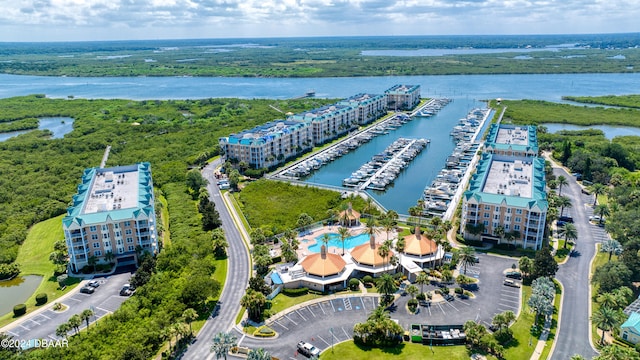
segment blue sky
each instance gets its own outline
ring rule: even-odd
[[[542,34],[640,32],[640,8],[636,0],[220,0],[0,0],[0,41],[58,41],[207,38],[325,36],[374,35],[438,35],[461,34]]]

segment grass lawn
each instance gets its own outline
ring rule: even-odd
[[[561,262],[564,261],[573,247],[573,243],[571,242],[567,242],[566,245],[566,249],[564,248],[565,246],[565,240],[559,238],[558,243],[558,248],[554,257],[557,262]]]
[[[35,291],[25,303],[27,306],[27,313],[37,309],[35,305],[35,295],[41,293],[46,293],[48,297],[48,304],[52,302],[75,287],[81,280],[69,277],[68,284],[64,291],[58,289],[58,283],[54,275],[55,265],[49,260],[49,256],[53,250],[53,246],[56,241],[64,239],[64,235],[62,229],[62,219],[64,215],[56,217],[46,220],[36,224],[30,229],[26,239],[20,248],[16,261],[21,267],[21,275],[38,275],[43,276],[43,280]],[[11,312],[0,317],[0,326],[4,326],[15,320]]]
[[[531,312],[526,300],[531,296],[531,286],[522,286],[522,310],[517,320],[511,328],[513,332],[514,340],[507,346],[505,346],[504,357],[506,359],[529,359],[533,353],[538,339],[534,337],[530,334],[530,330],[534,322],[534,313]],[[531,340],[531,346],[528,345]]]
[[[311,300],[320,298],[324,296],[313,293],[309,293],[304,295],[294,297],[285,295],[281,293],[271,300],[272,306],[271,304],[270,313],[275,314],[288,308],[301,303]]]
[[[326,360],[359,359],[371,359],[382,360],[387,359],[391,360],[400,359],[436,359],[459,360],[468,360],[471,354],[465,346],[433,346],[431,351],[429,346],[415,343],[406,342],[397,347],[391,348],[375,348],[361,347],[357,345],[352,341],[347,341],[334,346],[333,352],[330,347],[320,355],[320,359]],[[487,359],[497,359],[492,356],[488,356]]]

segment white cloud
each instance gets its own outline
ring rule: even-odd
[[[96,40],[109,39],[131,39],[197,37],[240,37],[350,35],[492,34],[507,33],[530,34],[536,33],[629,32],[638,31],[636,22],[640,15],[640,9],[632,0],[367,0],[97,0],[4,0],[0,18],[0,41]]]

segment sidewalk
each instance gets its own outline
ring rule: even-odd
[[[538,360],[542,354],[546,345],[546,341],[548,337],[550,330],[551,322],[552,318],[550,316],[545,322],[543,330],[536,345],[536,347],[530,359],[531,360]]]

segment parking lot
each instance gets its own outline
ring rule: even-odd
[[[278,339],[257,339],[237,334],[241,346],[252,348],[262,347],[269,351],[272,355],[281,359],[298,359],[306,357],[296,352],[296,344],[300,341],[306,341],[323,350],[338,342],[353,339],[353,325],[365,320],[379,302],[379,294],[369,294],[360,296],[350,296],[323,300],[288,312],[271,319],[266,323],[279,334]],[[518,313],[520,304],[520,288],[504,286],[505,273],[516,260],[508,258],[482,254],[478,254],[479,263],[467,267],[467,275],[478,279],[477,288],[473,291],[475,298],[463,299],[456,297],[451,301],[434,301],[428,306],[420,306],[418,314],[410,314],[405,306],[411,296],[400,296],[391,310],[391,318],[398,321],[401,326],[407,328],[412,324],[462,324],[469,319],[489,325],[496,314],[509,310]],[[436,289],[436,285],[425,285],[424,291]],[[518,285],[521,281],[514,280]]]
[[[128,281],[131,276],[130,272],[97,279],[99,285],[93,294],[88,294],[80,293],[80,286],[73,290],[73,294],[60,302],[68,307],[66,310],[59,312],[52,310],[53,302],[46,305],[48,309],[34,316],[27,316],[22,320],[15,322],[12,327],[7,330],[8,334],[19,340],[42,339],[58,339],[55,333],[58,326],[63,323],[68,321],[71,316],[78,314],[87,309],[91,309],[95,314],[89,322],[93,322],[104,316],[114,312],[128,297],[119,296],[118,292],[121,286]],[[85,327],[87,323],[83,322],[81,328]]]

